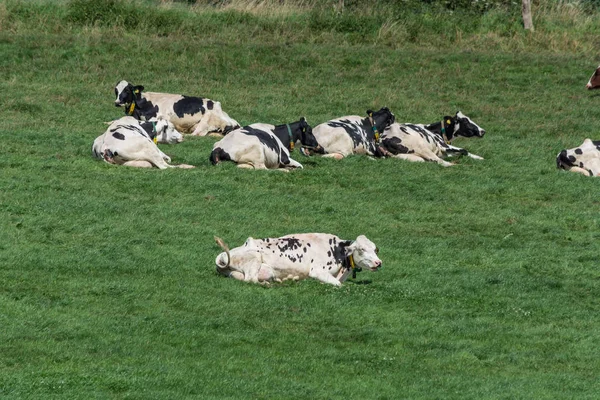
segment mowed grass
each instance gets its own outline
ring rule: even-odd
[[[456,47],[439,50],[330,43],[222,41],[218,38],[142,36],[106,28],[88,28],[57,33],[29,30],[0,33],[1,106],[0,145],[0,393],[3,398],[123,398],[146,399],[185,398],[456,398],[597,398],[599,363],[599,180],[555,169],[555,156],[562,148],[578,146],[586,137],[598,139],[598,95],[583,88],[597,61],[590,54],[466,51]],[[104,123],[123,114],[113,106],[113,85],[122,78],[146,86],[146,90],[201,95],[221,101],[225,110],[242,124],[257,122],[284,123],[306,116],[313,126],[334,117],[364,113],[369,108],[390,107],[399,121],[428,123],[461,109],[488,131],[485,138],[454,142],[486,160],[459,159],[453,167],[353,157],[339,161],[294,155],[306,168],[288,173],[239,170],[229,163],[213,168],[207,160],[215,138],[190,138],[178,145],[160,147],[177,162],[197,165],[195,170],[142,170],[111,166],[91,158],[91,142],[107,128]],[[298,232],[329,232],[350,240],[363,233],[379,246],[384,268],[378,273],[363,272],[339,289],[311,281],[261,287],[217,276],[213,262],[220,249],[212,239],[217,234],[233,248],[249,237],[266,237]]]

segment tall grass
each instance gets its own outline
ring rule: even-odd
[[[73,0],[60,4],[44,0],[34,0],[26,3],[14,0],[4,0],[0,5],[0,29],[7,31],[25,30],[34,27],[57,31],[104,26],[128,32],[179,37],[201,37],[206,40],[214,39],[241,42],[270,40],[278,43],[293,42],[362,44],[367,43],[396,48],[415,46],[441,49],[456,46],[480,50],[494,45],[505,51],[585,52],[591,54],[597,54],[597,29],[600,25],[600,13],[587,3],[546,0],[534,4],[533,12],[536,32],[525,32],[522,28],[520,9],[516,4],[493,3],[482,10],[471,8],[450,9],[438,3],[425,4],[421,2],[356,2],[305,0],[294,1],[256,0],[238,0],[194,3],[114,0],[99,1],[87,0]]]

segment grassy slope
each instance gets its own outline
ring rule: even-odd
[[[586,55],[567,53],[517,55],[492,51],[394,49],[369,45],[244,42],[228,43],[215,38],[145,38],[116,31],[93,30],[53,33],[26,30],[0,35],[3,122],[0,132],[0,394],[8,398],[243,398],[595,398],[598,386],[598,181],[554,169],[554,157],[561,148],[576,146],[586,137],[597,138],[597,95],[584,92],[583,86],[596,61]],[[102,122],[121,115],[112,105],[112,86],[123,77],[149,89],[215,97],[239,122],[286,122],[305,115],[313,125],[340,115],[363,113],[365,109],[388,105],[400,121],[431,122],[460,108],[489,131],[485,139],[455,142],[486,158],[482,163],[462,158],[454,168],[352,157],[342,161],[296,157],[306,168],[289,174],[237,170],[233,165],[210,168],[207,158],[213,139],[194,137],[178,146],[161,146],[175,161],[199,165],[194,171],[151,171],[112,167],[90,158],[90,144],[104,129]],[[358,281],[336,289],[310,281],[264,289],[215,276],[213,234],[236,246],[249,236],[261,237],[306,231],[332,232],[349,239],[364,233],[380,246],[384,267],[380,274],[360,273]]]

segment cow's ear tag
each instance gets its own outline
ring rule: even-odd
[[[447,120],[446,123],[448,125],[452,124],[451,123],[451,120]]]
[[[153,138],[153,141],[156,145],[158,142],[158,140],[156,136]]]
[[[292,150],[294,150],[294,146],[295,146],[293,141],[291,141],[290,144],[290,150],[294,151]]]

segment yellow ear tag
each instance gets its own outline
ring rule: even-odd
[[[156,136],[153,138],[153,141],[156,145],[158,142],[158,140]]]
[[[447,120],[446,123],[448,125],[452,124],[451,123],[451,120]]]
[[[294,148],[294,143],[292,140],[290,143],[290,150],[292,150],[293,152]]]
[[[376,131],[375,134],[375,139],[378,143],[380,137],[379,132]]]

